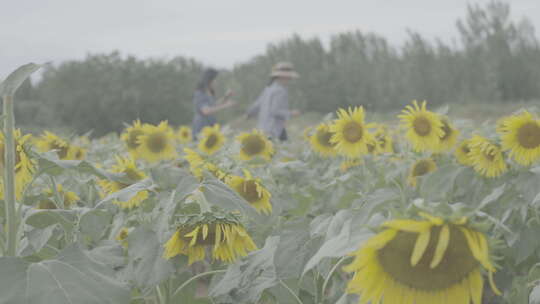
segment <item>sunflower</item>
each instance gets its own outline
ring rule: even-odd
[[[201,138],[198,145],[198,149],[207,154],[211,155],[215,153],[222,147],[225,142],[225,136],[221,133],[219,124],[215,124],[214,126],[208,126],[203,128],[201,132]]]
[[[47,152],[53,150],[55,150],[57,154],[59,159],[63,160],[67,160],[69,157],[70,146],[68,142],[53,133],[48,131],[44,131],[44,133],[41,137],[37,139],[36,144],[37,148],[42,152]]]
[[[353,109],[349,107],[348,111],[340,108],[337,114],[338,118],[330,128],[330,132],[332,132],[331,143],[335,144],[335,148],[339,153],[351,158],[357,158],[368,153],[368,143],[372,140],[372,136],[368,131],[370,125],[366,125],[364,121],[364,112],[363,107],[356,107]]]
[[[269,215],[272,211],[272,206],[270,202],[271,195],[269,191],[262,185],[260,180],[253,178],[251,174],[248,170],[244,170],[244,177],[238,176],[230,176],[227,180],[227,184],[233,189],[241,196],[258,211]]]
[[[414,163],[410,170],[408,177],[408,182],[412,187],[416,187],[417,185],[417,178],[421,176],[423,176],[436,170],[437,166],[435,162],[430,158],[425,158],[427,159],[421,159]]]
[[[468,140],[464,140],[460,142],[455,151],[454,154],[458,162],[459,163],[466,166],[471,166],[474,164],[473,163],[470,156],[471,149],[470,144],[471,146],[471,141],[469,138]]]
[[[439,144],[435,150],[437,152],[443,152],[450,151],[456,145],[458,137],[460,132],[456,129],[446,117],[441,117],[441,121],[443,125],[442,128],[443,134],[440,138]]]
[[[29,156],[28,152],[32,138],[31,134],[22,135],[20,130],[17,129],[13,132],[15,144],[15,194],[17,199],[20,200],[25,187],[31,180],[36,167],[35,162]],[[5,141],[3,133],[0,132],[0,168],[2,171],[4,167]],[[3,183],[0,183],[1,188],[0,191],[0,199],[3,199]],[[3,179],[3,175],[1,175]]]
[[[111,173],[118,173],[123,175],[123,181],[99,180],[98,182],[105,193],[105,195],[110,195],[135,183],[147,177],[145,173],[138,168],[133,158],[127,158],[116,156],[116,164],[111,169]],[[114,200],[113,203],[124,209],[130,209],[139,205],[150,196],[147,190],[140,191],[128,201],[122,201]]]
[[[129,233],[129,229],[124,227],[124,228],[121,229],[115,238],[115,239],[121,243],[123,247],[127,247],[128,245],[127,236],[128,238]]]
[[[259,157],[269,161],[274,153],[273,144],[261,131],[255,129],[250,133],[243,133],[239,135],[236,139],[240,142],[240,159],[245,160],[250,160],[254,158]]]
[[[173,130],[168,125],[167,121],[163,121],[157,126],[147,124],[143,125],[143,134],[137,137],[139,145],[137,148],[137,155],[142,158],[150,162],[156,162],[162,160],[174,159],[177,155],[175,147],[175,139]]]
[[[80,200],[79,196],[75,192],[69,191],[64,191],[62,184],[56,184],[56,191],[59,197],[63,202],[64,208],[68,209],[72,206],[78,201]],[[54,201],[56,194],[52,188],[47,188],[49,189],[44,190],[44,194],[45,198],[39,201],[37,208],[40,209],[57,209],[57,205]]]
[[[180,126],[179,129],[178,127],[177,136],[179,143],[184,144],[186,144],[192,141],[192,131],[190,127],[186,126]]]
[[[212,163],[208,161],[194,150],[185,147],[184,152],[185,153],[184,158],[189,164],[191,173],[201,181],[203,177],[203,172],[206,170],[210,172],[217,178],[224,181],[227,175],[227,174],[218,167]]]
[[[140,145],[139,141],[139,137],[144,134],[143,127],[139,119],[135,121],[133,121],[132,125],[127,127],[124,131],[121,136],[122,141],[124,141],[129,152],[133,157],[137,158],[137,149]]]
[[[393,140],[392,136],[384,125],[377,125],[377,127],[374,133],[374,137],[376,142],[376,148],[378,153],[392,153],[394,152],[393,147]]]
[[[491,178],[497,177],[503,174],[508,169],[500,146],[479,135],[475,135],[471,140],[470,145],[470,159],[474,169],[480,174],[486,177]]]
[[[85,159],[86,155],[86,150],[83,148],[78,146],[70,145],[68,151],[68,155],[66,159],[73,160],[81,160]]]
[[[316,132],[309,137],[309,141],[313,150],[323,157],[328,157],[335,156],[337,152],[335,148],[335,143],[331,142],[331,137],[332,139],[333,134],[330,130],[330,126],[325,123],[321,123],[316,127],[315,131]]]
[[[258,249],[257,247],[236,216],[232,214],[216,215],[210,213],[206,213],[201,215],[194,215],[184,216],[183,220],[178,226],[175,233],[171,237],[165,244],[164,258],[169,259],[179,255],[184,255],[188,257],[188,262],[190,265],[195,262],[203,260],[206,255],[206,248],[211,249],[213,259],[229,263],[234,262],[237,258],[247,256],[248,252]]]
[[[369,303],[392,304],[401,303],[428,304],[441,303],[464,304],[481,304],[484,284],[482,274],[484,269],[488,272],[490,285],[496,294],[501,295],[493,281],[493,274],[496,270],[491,261],[490,254],[490,247],[485,234],[467,224],[467,218],[456,221],[450,221],[422,213],[426,220],[392,220],[383,224],[379,233],[364,243],[361,248],[352,254],[354,258],[353,262],[345,267],[346,272],[355,272],[348,286],[348,293],[361,294],[359,303]]]
[[[437,149],[440,143],[440,140],[445,134],[443,130],[443,123],[438,115],[426,109],[426,102],[424,101],[420,107],[415,99],[413,102],[413,106],[408,105],[401,115],[398,115],[401,121],[402,126],[407,129],[405,136],[408,141],[412,144],[414,150],[418,152],[427,151],[432,151]]]
[[[536,118],[531,114],[526,111],[523,113],[506,118],[498,131],[499,131],[501,138],[501,143],[503,150],[508,150],[511,157],[518,163],[525,166],[530,165],[540,159],[540,120]]]

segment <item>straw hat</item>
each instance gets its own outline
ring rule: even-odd
[[[294,70],[294,66],[291,63],[287,62],[280,62],[273,66],[271,73],[271,77],[278,77],[295,78],[299,78],[299,74]]]

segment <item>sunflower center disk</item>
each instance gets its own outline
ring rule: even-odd
[[[325,131],[319,131],[316,133],[317,139],[317,141],[323,146],[328,147],[332,147],[334,146],[331,142],[330,140],[333,134],[333,133]]]
[[[422,176],[430,172],[430,164],[426,161],[421,161],[414,166],[412,175],[415,176]]]
[[[430,134],[432,127],[430,122],[427,118],[423,117],[418,117],[413,121],[413,126],[415,133],[421,136],[426,136]]]
[[[422,257],[416,266],[411,266],[411,257],[418,235],[417,233],[403,232],[398,232],[395,238],[384,247],[377,252],[378,260],[385,272],[389,274],[396,281],[404,285],[414,289],[431,292],[449,288],[467,278],[470,273],[480,266],[473,256],[464,235],[457,227],[450,225],[450,240],[446,251],[442,260],[437,267],[432,269],[430,265],[434,257],[435,251],[439,238],[441,227],[433,227],[431,230],[431,235],[428,246]]]
[[[124,174],[130,179],[135,181],[139,180],[143,178],[143,176],[142,175],[132,168],[127,168],[124,170]]]
[[[242,188],[241,194],[244,199],[250,203],[254,203],[258,201],[261,197],[258,192],[257,189],[257,185],[255,181],[250,180],[243,183]]]
[[[214,134],[210,134],[207,138],[205,142],[205,147],[207,148],[211,148],[215,146],[218,140],[218,137]]]
[[[521,146],[527,149],[534,149],[540,147],[540,127],[536,124],[532,123],[528,123],[521,127],[518,131],[517,136],[519,143]]]
[[[264,150],[265,146],[265,143],[263,139],[256,135],[251,135],[245,139],[242,143],[242,148],[245,153],[249,155],[256,155],[260,153]]]
[[[161,133],[156,133],[149,135],[147,142],[148,149],[152,152],[154,153],[158,153],[164,151],[167,145],[167,139],[165,135]]]
[[[129,133],[128,141],[127,139],[127,145],[129,149],[136,149],[139,145],[138,141],[138,137],[143,134],[143,132],[139,130],[134,130]]]
[[[61,159],[63,159],[67,157],[68,151],[68,147],[60,144],[59,142],[54,141],[50,143],[50,150],[57,150],[58,157]]]
[[[356,122],[349,122],[344,126],[343,131],[343,135],[345,139],[349,142],[357,142],[361,140],[363,136],[363,126]]]

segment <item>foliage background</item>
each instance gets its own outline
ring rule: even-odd
[[[408,40],[400,47],[393,46],[383,37],[376,34],[357,31],[334,35],[327,46],[318,38],[306,39],[296,36],[268,46],[266,52],[223,72],[218,84],[220,94],[227,88],[235,89],[240,106],[221,115],[220,120],[225,121],[239,117],[267,83],[269,70],[276,61],[287,60],[293,62],[302,76],[290,89],[292,104],[305,112],[328,113],[339,107],[362,104],[371,111],[385,111],[399,109],[413,99],[428,100],[434,106],[445,104],[508,103],[540,99],[540,49],[534,26],[526,19],[512,19],[509,3],[495,1],[483,7],[472,5],[468,7],[465,17],[456,22],[458,37],[451,42],[430,41],[418,33],[410,32]],[[192,115],[191,96],[204,64],[193,59],[178,57],[170,60],[158,59],[144,60],[114,52],[109,54],[92,54],[82,61],[69,61],[49,66],[37,84],[26,83],[19,91],[17,113],[18,123],[28,128],[55,127],[67,127],[79,133],[93,130],[96,137],[122,128],[122,122],[129,122],[137,118],[153,123],[166,119],[175,124],[190,124]]]

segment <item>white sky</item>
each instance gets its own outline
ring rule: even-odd
[[[398,45],[406,38],[406,29],[415,30],[430,38],[437,37],[449,40],[456,35],[455,21],[465,15],[467,3],[485,3],[489,0],[468,1],[464,0],[276,0],[269,1],[251,0],[88,0],[0,0],[0,80],[15,68],[27,62],[59,62],[70,59],[82,59],[89,53],[107,53],[115,50],[142,58],[154,57],[169,58],[179,55],[189,56],[218,67],[230,67],[264,51],[268,43],[278,41],[296,33],[304,37],[318,36],[326,40],[331,34],[354,29],[378,33],[389,39],[393,44]],[[540,30],[540,0],[510,0],[514,17],[527,16]]]

